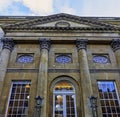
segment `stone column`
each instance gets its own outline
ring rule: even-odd
[[[9,62],[9,58],[12,50],[13,50],[15,44],[14,43],[13,39],[11,38],[2,38],[3,46],[0,57],[0,97],[2,93],[2,89],[3,85],[6,72],[8,63]]]
[[[118,66],[119,69],[120,67],[120,39],[113,39],[111,43],[111,46],[115,54],[116,59]]]
[[[46,117],[48,116],[47,111],[48,113],[48,53],[50,46],[50,39],[40,39],[40,49],[41,47],[40,55],[40,59],[39,72],[38,77],[37,92],[37,96],[40,96],[44,98],[43,108],[42,106],[41,110],[41,117]]]
[[[80,76],[81,82],[83,101],[83,109],[84,109],[83,113],[83,117],[92,117],[91,109],[89,103],[89,98],[93,93],[92,94],[92,89],[90,75],[88,64],[87,56],[86,52],[87,46],[87,40],[85,39],[77,39],[76,42],[76,46],[78,50],[79,61],[80,69]]]

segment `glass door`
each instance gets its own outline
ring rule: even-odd
[[[70,84],[68,84],[72,86],[68,86],[70,87],[63,86],[65,87],[61,86],[60,88],[57,88],[57,84],[55,89],[54,92],[54,101],[52,102],[54,102],[53,106],[54,104],[54,108],[53,111],[54,109],[53,116],[54,117],[77,117],[76,110],[76,105],[75,96],[75,92],[73,86]]]

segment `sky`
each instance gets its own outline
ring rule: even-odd
[[[104,17],[120,17],[120,0],[0,0],[0,16],[43,16],[55,14],[60,13],[66,13],[81,16],[90,16],[97,17],[95,16]]]

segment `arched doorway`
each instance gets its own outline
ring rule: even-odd
[[[58,82],[57,82],[53,90],[53,117],[77,117],[76,108],[76,100],[75,89],[74,87],[70,82],[66,81],[60,81]]]

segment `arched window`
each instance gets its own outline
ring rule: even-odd
[[[61,81],[59,82],[55,85],[53,95],[54,93],[53,100],[53,107],[54,105],[53,112],[53,117],[77,117],[76,110],[76,103],[75,90],[73,86],[70,82],[66,81]]]

